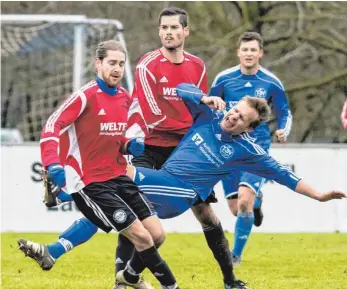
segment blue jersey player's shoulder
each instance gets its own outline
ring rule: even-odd
[[[262,79],[264,81],[272,83],[274,85],[280,89],[284,91],[285,90],[283,85],[280,79],[274,74],[268,70],[261,66],[260,66],[258,71],[257,73],[257,77]]]
[[[266,151],[260,146],[259,145],[254,142],[256,142],[256,138],[252,137],[247,133],[241,133],[239,136],[233,139],[235,143],[236,143],[242,147],[243,149],[247,151],[247,154],[256,155],[267,155]]]
[[[218,73],[213,82],[211,86],[212,87],[219,85],[225,81],[228,80],[233,79],[242,75],[240,65],[239,65],[232,67],[222,71],[219,73]]]

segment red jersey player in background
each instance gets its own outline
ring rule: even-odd
[[[176,86],[181,83],[188,82],[196,85],[205,93],[207,93],[207,76],[204,62],[199,58],[184,51],[185,38],[189,35],[188,14],[182,9],[173,7],[164,9],[159,16],[159,35],[162,47],[146,54],[140,59],[136,67],[135,82],[133,95],[134,101],[138,100],[143,116],[149,129],[149,135],[146,135],[144,154],[131,160],[134,166],[160,169],[193,123],[192,117],[184,103],[176,94]],[[223,274],[224,283],[227,284],[234,280],[232,263],[229,251],[229,245],[219,220],[210,209],[209,202],[217,202],[213,194],[207,200],[196,205],[192,209],[202,226],[207,243],[219,265]],[[115,259],[116,267],[116,272],[124,269],[133,252],[133,244],[123,236],[119,235]],[[125,289],[117,285],[113,289]],[[132,122],[130,115],[129,126]]]
[[[126,129],[131,98],[125,89],[118,86],[124,74],[124,67],[126,59],[126,51],[119,42],[112,40],[100,42],[96,50],[95,61],[97,73],[97,79],[88,83],[75,92],[51,115],[43,129],[40,142],[42,162],[53,184],[61,188],[65,193],[70,194],[83,215],[105,232],[109,232],[113,229],[119,232],[132,242],[136,249],[129,263],[134,268],[146,266],[154,274],[163,288],[178,288],[174,276],[166,263],[159,254],[154,244],[164,240],[164,231],[154,209],[132,180],[126,176],[127,163],[123,154],[132,153],[136,147],[136,139],[130,140],[123,136]],[[27,255],[36,260],[40,265],[46,263],[48,258],[54,265],[55,255],[59,249],[75,245],[71,239],[60,238],[58,242],[50,246],[38,244],[25,240],[19,240],[20,249]],[[117,282],[123,286],[128,285],[140,289],[152,289],[153,287],[142,279],[120,270],[117,275]],[[69,232],[63,232],[68,238]],[[59,156],[59,151],[64,153]],[[65,133],[64,137],[60,136]]]
[[[345,101],[342,109],[341,116],[341,120],[342,126],[346,132],[347,130],[347,87],[345,90],[345,98],[346,96]]]

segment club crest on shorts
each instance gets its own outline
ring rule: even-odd
[[[232,148],[233,147],[227,144],[225,144],[221,146],[220,150],[220,154],[226,159],[228,159],[232,157],[234,153],[234,149]]]
[[[121,209],[120,209],[116,211],[115,211],[113,215],[113,219],[118,223],[124,223],[126,221],[127,217],[127,215],[125,211]]]

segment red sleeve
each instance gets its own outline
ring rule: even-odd
[[[50,165],[54,163],[60,163],[60,160],[58,152],[59,140],[60,135],[73,123],[74,123],[79,116],[85,108],[86,104],[86,97],[84,93],[80,92],[81,93],[75,93],[70,96],[49,118],[44,126],[41,134],[40,143],[41,155],[42,163],[45,167]]]
[[[199,81],[197,85],[206,95],[208,91],[208,89],[207,74],[205,65],[202,61],[202,65],[203,67]]]
[[[139,64],[136,69],[135,80],[135,85],[133,94],[133,98],[137,97],[145,120],[149,129],[166,118],[165,117],[158,105],[157,100],[158,95],[157,92],[157,86],[156,79],[153,73],[146,66]]]

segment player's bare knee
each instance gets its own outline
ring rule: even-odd
[[[147,229],[152,237],[153,241],[157,248],[158,247],[164,242],[166,237],[165,234],[164,230],[160,221],[159,218],[155,215],[156,216],[151,216],[143,220],[142,221],[143,226]]]
[[[159,248],[164,242],[166,238],[166,237],[165,233],[155,236],[151,236],[153,237],[154,246],[155,244],[156,248]]]
[[[133,232],[134,242],[134,244],[137,250],[144,250],[153,246],[154,244],[153,240],[149,232],[144,228],[143,229],[143,230]]]
[[[218,218],[215,214],[212,208],[209,204],[203,203],[193,207],[192,209],[194,213],[194,214],[202,226],[203,228],[213,226],[219,224],[219,222],[220,222]]]
[[[229,198],[227,199],[229,208],[231,212],[234,216],[237,216],[238,211],[237,204],[237,199],[233,199]]]
[[[243,199],[244,200],[239,200],[238,205],[238,213],[244,213],[248,212],[249,205],[248,204],[247,200]]]
[[[122,232],[122,234],[126,236],[134,245],[138,251],[141,251],[151,247],[154,245],[153,240],[150,233],[149,232],[142,224],[139,220],[136,220],[132,225]]]

